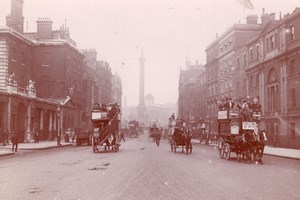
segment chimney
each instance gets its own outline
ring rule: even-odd
[[[11,28],[20,33],[23,34],[24,25],[23,8],[23,0],[11,0],[11,13],[7,16],[6,17],[6,25]]]
[[[265,10],[263,7],[263,13],[261,17],[261,21],[263,26],[269,22],[271,21],[275,21],[275,13],[267,14],[265,14]]]
[[[257,19],[258,19],[257,15],[248,15],[246,18],[247,24],[257,24]]]
[[[283,19],[282,18],[282,14],[280,10],[279,15],[279,20]]]
[[[52,21],[48,18],[39,18],[37,21],[37,35],[36,39],[52,39]]]

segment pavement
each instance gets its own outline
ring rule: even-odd
[[[38,143],[30,142],[32,143],[20,143],[18,146],[18,151],[35,150],[42,150],[54,148],[58,148],[75,145],[75,143],[70,143],[62,141],[60,146],[58,146],[56,141],[42,141]],[[279,147],[274,148],[274,147],[265,146],[264,153],[264,154],[269,155],[282,157],[294,159],[300,159],[300,150],[298,149],[279,148]],[[4,156],[13,155],[16,153],[11,151],[12,147],[12,145],[10,144],[5,146],[0,146],[0,156]],[[194,140],[191,142],[195,143],[199,144],[199,140]],[[209,144],[212,146],[216,146],[216,144]]]
[[[265,146],[264,150],[264,154],[267,155],[276,156],[281,157],[295,159],[299,159],[300,161],[300,149],[293,149],[283,148],[275,147]],[[194,140],[193,138],[192,142],[194,143],[198,143],[199,145],[199,140]],[[212,146],[217,146],[217,144],[209,144]]]
[[[42,150],[54,148],[58,148],[75,145],[77,143],[71,143],[62,141],[60,146],[58,146],[56,141],[42,141],[38,143],[31,142],[27,143],[19,143],[18,146],[18,152],[20,152],[28,150]],[[9,144],[5,146],[0,145],[0,156],[4,156],[13,155],[16,153],[14,152],[12,152],[12,144]]]

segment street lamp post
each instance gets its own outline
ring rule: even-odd
[[[61,139],[60,124],[60,107],[58,107],[56,111],[57,119],[58,130],[57,137],[57,145],[60,146],[61,144]]]

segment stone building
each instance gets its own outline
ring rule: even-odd
[[[193,100],[194,105],[186,105],[179,102],[179,112],[200,105],[197,109],[203,110],[202,120],[206,116],[211,131],[215,131],[217,126],[216,121],[217,117],[218,101],[223,98],[230,97],[235,101],[246,98],[258,98],[262,108],[262,116],[260,128],[266,130],[270,142],[275,138],[278,146],[293,148],[300,148],[300,105],[299,103],[300,95],[298,84],[300,81],[300,69],[298,66],[300,62],[300,9],[296,8],[292,13],[281,17],[277,20],[274,13],[268,14],[263,11],[260,24],[257,16],[247,16],[247,24],[235,24],[212,42],[206,49],[205,79],[206,97],[194,102]],[[194,77],[190,74],[186,79],[185,84],[189,85],[188,79]],[[199,75],[197,79],[198,83],[203,79],[203,75]],[[196,89],[201,92],[201,83]]]
[[[86,58],[83,52],[77,49],[76,44],[70,37],[69,29],[64,25],[58,30],[52,30],[52,21],[47,18],[41,18],[37,20],[37,32],[31,33],[23,33],[23,0],[12,0],[12,6],[11,13],[7,18],[7,27],[0,28],[0,128],[1,132],[5,131],[11,134],[17,131],[20,141],[27,141],[32,139],[33,131],[38,131],[41,140],[54,139],[57,135],[62,136],[64,132],[69,128],[89,128],[92,108],[94,103],[103,101],[107,104],[111,102],[112,88],[112,76],[110,68],[107,62],[102,62],[88,63]]]
[[[259,35],[250,42],[247,46],[249,64],[247,70],[247,77],[249,81],[248,89],[250,96],[255,96],[259,97],[263,111],[263,116],[261,124],[262,128],[266,129],[269,137],[271,138],[275,137],[278,145],[286,147],[296,148],[300,148],[300,118],[299,89],[298,84],[300,80],[300,70],[297,66],[300,62],[300,28],[300,9],[296,8],[291,15],[289,14],[275,21],[275,14],[267,14],[263,13],[262,18],[262,23],[263,27]]]
[[[247,42],[257,35],[261,29],[261,25],[257,23],[257,16],[247,16],[247,24],[235,24],[222,34],[215,39],[206,49],[206,63],[205,65],[207,77],[206,82],[208,90],[207,97],[207,114],[209,122],[213,131],[216,131],[217,120],[218,101],[223,98],[230,97],[236,99],[239,97],[246,97],[245,89],[247,86],[247,80],[245,71],[247,64],[247,54],[239,55],[237,52],[239,48],[245,46]],[[237,93],[237,85],[233,83],[238,83],[238,91],[241,93]]]
[[[189,123],[196,123],[203,115],[202,111],[204,112],[200,106],[203,93],[203,89],[202,85],[204,80],[202,79],[204,74],[205,70],[204,66],[198,63],[198,61],[194,64],[187,60],[186,61],[186,69],[181,69],[180,71],[178,92],[179,90],[178,107],[178,114],[182,117]]]

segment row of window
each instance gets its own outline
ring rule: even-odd
[[[277,33],[273,33],[266,37],[265,42],[265,49],[267,53],[276,49],[280,46],[279,41],[279,37]],[[255,48],[251,47],[248,52],[249,56],[249,61],[253,61],[255,59],[260,59],[260,52],[262,51],[260,45],[258,44],[256,44]],[[294,24],[287,29],[287,31],[289,40],[294,40],[295,38],[295,31]],[[243,55],[243,66],[246,66],[247,64],[247,56],[245,52]],[[238,69],[240,66],[240,59],[238,56],[236,61],[237,67]]]
[[[232,77],[231,76],[227,78],[226,77],[223,81],[222,79],[220,85],[220,89],[221,91],[219,92],[223,93],[227,91],[232,89],[233,87]],[[210,96],[217,95],[219,93],[218,88],[218,87],[217,83],[213,84],[212,84],[208,86],[208,95]]]
[[[268,35],[265,40],[265,51],[268,52],[272,51],[279,47],[280,46],[279,41],[279,37],[278,33],[275,32],[275,33]],[[248,54],[249,52],[249,61],[251,61],[255,59],[259,59],[261,50],[259,45],[258,43],[255,47],[255,50],[254,48],[250,48]],[[287,39],[288,41],[296,39],[295,38],[295,29],[294,25],[292,25],[288,27],[285,32],[287,35]],[[232,45],[232,43],[230,39],[229,41],[224,43],[220,48],[220,54],[227,51]],[[212,51],[211,54],[209,51],[207,54],[208,58],[208,62],[212,60],[214,57],[215,59],[217,55],[216,51]],[[247,56],[245,52],[243,55],[243,66],[246,66],[247,62]],[[238,69],[240,66],[240,62],[238,57],[237,59],[237,65]]]

